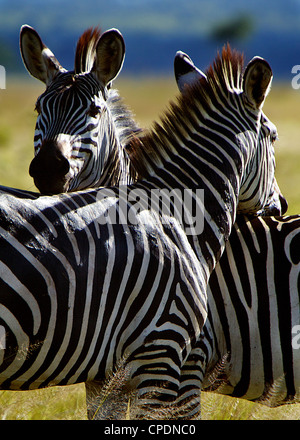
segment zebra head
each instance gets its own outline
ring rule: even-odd
[[[38,189],[45,194],[51,194],[98,186],[103,176],[110,176],[117,165],[117,158],[111,159],[111,155],[116,156],[121,148],[109,101],[117,101],[116,94],[112,96],[111,82],[121,70],[124,58],[125,48],[123,37],[118,30],[112,29],[102,34],[97,29],[85,31],[77,43],[74,71],[68,71],[62,67],[52,52],[43,43],[38,33],[28,25],[23,25],[20,34],[20,49],[24,64],[31,75],[45,83],[47,90],[37,99],[36,108],[38,114],[34,140],[35,156],[30,165],[29,171]],[[116,118],[121,118],[119,113]]]
[[[238,210],[239,213],[249,213],[249,203],[253,204],[252,210],[258,214],[263,215],[283,215],[287,210],[288,204],[281,192],[274,174],[275,170],[275,164],[274,143],[277,138],[277,130],[275,126],[264,114],[261,109],[266,96],[269,90],[272,77],[272,72],[270,67],[267,62],[259,57],[255,57],[248,65],[244,74],[243,92],[245,99],[245,104],[255,114],[260,114],[260,121],[258,133],[258,143],[262,148],[257,148],[257,154],[253,154],[247,165],[247,182],[244,182],[243,189],[240,195]],[[190,57],[182,51],[177,51],[174,61],[174,71],[177,84],[180,92],[184,93],[184,90],[192,85],[201,78],[205,80],[207,79],[206,75],[198,68],[194,64]],[[254,193],[256,201],[252,198]],[[260,211],[259,204],[263,207]]]

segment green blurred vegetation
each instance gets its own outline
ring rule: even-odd
[[[288,201],[289,205],[288,214],[300,214],[300,121],[299,117],[300,99],[300,90],[295,90],[289,85],[278,85],[273,87],[264,105],[264,112],[277,127],[279,138],[275,145],[276,165],[276,176],[282,192]]]
[[[33,140],[35,121],[34,105],[37,97],[43,90],[43,85],[30,80],[24,81],[7,81],[7,90],[0,90],[0,184],[31,190],[36,190],[28,173],[28,168],[33,155]],[[299,110],[300,92],[292,89],[289,84],[274,86],[268,98],[264,108],[266,114],[278,128],[279,140],[276,145],[277,169],[277,178],[283,193],[289,201],[289,214],[300,213],[300,139]],[[55,387],[47,389],[21,392],[7,391],[0,391],[0,418],[9,420],[22,419],[31,420],[86,419],[86,412],[84,384],[65,387]],[[163,112],[169,101],[178,94],[174,79],[162,78],[148,78],[138,79],[124,78],[117,81],[115,85],[119,90],[121,95],[136,115],[136,119],[142,127],[150,127],[152,122]],[[288,419],[300,420],[300,405],[288,405],[277,408],[269,408],[259,404],[210,393],[202,393],[202,418],[211,420]]]
[[[254,29],[254,18],[247,14],[248,15],[243,15],[228,19],[219,23],[213,28],[211,32],[211,36],[214,40],[223,42],[226,41],[239,40],[243,40],[250,36]]]

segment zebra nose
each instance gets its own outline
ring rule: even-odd
[[[70,166],[68,159],[63,155],[59,146],[54,142],[47,141],[42,146],[39,152],[32,161],[29,168],[29,175],[34,178],[34,183],[41,193],[48,194],[55,194],[65,191],[67,179],[66,176],[69,172]]]
[[[281,207],[281,215],[285,214],[287,212],[288,208],[288,203],[284,196],[280,193],[279,196]]]

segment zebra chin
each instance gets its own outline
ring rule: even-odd
[[[59,172],[53,173],[53,171],[48,169],[43,169],[36,173],[29,174],[33,177],[34,183],[39,192],[44,195],[53,195],[63,193],[69,191],[69,188],[71,177],[69,172],[65,174]]]
[[[68,191],[69,189],[69,179],[59,179],[55,180],[51,178],[52,179],[47,179],[47,177],[44,178],[46,179],[34,179],[34,183],[37,188],[41,194],[46,195],[53,195],[63,193]]]
[[[288,203],[284,196],[279,192],[277,192],[276,195],[277,197],[270,202],[270,203],[265,205],[263,209],[258,212],[258,215],[267,216],[281,216],[285,214],[287,212],[288,208]]]
[[[33,176],[34,183],[39,192],[44,195],[53,195],[63,193],[69,191],[69,187],[71,178],[71,173],[67,172],[66,174],[59,172],[55,172],[51,169],[44,169],[38,168],[37,172],[32,171],[34,168],[31,166],[35,158],[30,165],[30,174],[32,178]]]

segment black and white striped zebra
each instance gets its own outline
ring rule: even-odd
[[[217,389],[217,392],[260,402],[275,406],[300,400],[300,348],[296,340],[300,327],[300,216],[270,217],[245,217],[238,215],[222,257],[210,277],[208,288],[208,318],[204,327],[198,354],[200,360],[206,359],[200,375],[205,374],[203,389]],[[204,75],[186,54],[178,52],[175,58],[174,69],[178,86],[181,91]],[[282,212],[286,212],[287,206],[278,189],[277,193],[282,201]],[[221,379],[213,372],[215,368],[221,375]]]
[[[1,194],[0,217],[1,294],[0,323],[6,332],[6,348],[2,354],[0,377],[2,389],[28,389],[50,385],[83,382],[96,385],[126,354],[130,372],[129,385],[137,389],[140,398],[150,405],[161,405],[164,400],[180,403],[186,396],[181,374],[186,361],[196,348],[207,314],[206,288],[210,273],[219,259],[234,222],[238,202],[243,212],[257,212],[265,206],[272,206],[274,170],[273,151],[274,130],[262,114],[261,109],[272,78],[272,72],[266,61],[256,58],[249,63],[243,76],[241,56],[227,48],[207,73],[208,80],[194,85],[190,93],[182,95],[152,132],[131,142],[128,152],[132,157],[134,167],[142,177],[127,190],[143,190],[150,199],[152,190],[166,189],[191,190],[204,189],[203,234],[187,236],[185,226],[175,216],[144,208],[135,211],[135,221],[126,223],[103,222],[103,217],[113,207],[120,215],[122,187],[111,187],[108,198],[106,189],[93,189],[50,197],[33,195],[11,195],[7,189]],[[250,195],[249,180],[253,180],[257,168],[256,179],[265,187]],[[269,182],[260,173],[267,169],[259,166],[262,157],[270,161]],[[218,112],[213,104],[219,100],[227,104],[225,112]],[[127,200],[123,214],[135,207],[137,200]],[[201,387],[202,377],[188,397],[195,396]],[[186,416],[198,413],[199,400]],[[213,133],[212,140],[206,135]]]
[[[124,146],[139,129],[133,120],[130,112],[122,103],[116,90],[111,87],[112,81],[118,74],[122,67],[125,54],[125,43],[119,30],[113,29],[101,34],[99,29],[88,29],[80,38],[76,47],[74,71],[68,71],[62,67],[53,54],[43,43],[37,32],[28,25],[23,25],[20,34],[20,50],[25,65],[29,73],[46,84],[46,91],[37,99],[36,108],[38,114],[34,139],[35,156],[30,165],[29,171],[38,189],[45,194],[51,194],[106,185],[113,185],[120,182],[125,183],[130,173],[126,166]]]

